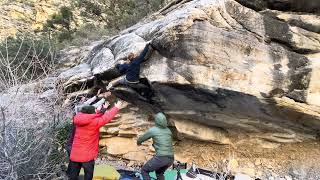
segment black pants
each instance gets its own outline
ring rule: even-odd
[[[172,165],[174,161],[174,157],[172,156],[155,156],[151,159],[142,167],[141,172],[144,180],[150,180],[149,172],[151,172],[155,171],[157,178],[157,180],[164,180],[164,172]]]
[[[83,166],[84,172],[84,180],[92,180],[94,171],[94,166],[95,162],[94,160],[90,160],[92,161],[82,163],[78,162],[74,162],[70,160],[68,167],[67,173],[69,177],[70,180],[78,180],[78,177],[81,169]]]

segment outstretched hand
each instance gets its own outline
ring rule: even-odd
[[[119,100],[115,103],[115,107],[119,108],[117,109],[122,109],[126,107],[128,104],[127,102],[120,100]]]

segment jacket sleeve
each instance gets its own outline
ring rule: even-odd
[[[105,99],[103,97],[102,99],[97,102],[98,103],[93,104],[94,107],[97,108],[105,103]]]
[[[149,129],[149,130],[137,139],[137,144],[140,145],[145,141],[153,137],[153,133],[152,129]]]
[[[149,44],[146,44],[145,48],[144,49],[140,54],[140,55],[133,60],[132,60],[131,64],[140,64],[145,58],[145,57],[147,54],[149,50]]]
[[[89,105],[94,102],[97,98],[96,96],[93,97],[84,102],[82,105],[83,106]]]
[[[99,117],[95,119],[98,127],[101,127],[110,122],[118,112],[120,110],[116,107],[113,107],[112,109],[106,112],[105,113],[105,114],[100,117]]]
[[[74,111],[75,109],[75,113],[77,113],[81,111],[82,107],[85,107],[83,106],[89,105],[94,102],[97,98],[95,95],[94,97],[93,97],[89,99],[83,103],[75,106]]]

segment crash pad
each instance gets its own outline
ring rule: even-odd
[[[95,165],[94,174],[93,180],[118,180],[120,177],[120,175],[115,168],[109,165],[108,165],[102,164],[104,165]],[[79,180],[83,180],[83,178],[84,172],[82,168],[79,176]]]
[[[175,170],[167,169],[169,170],[166,170],[164,174],[165,178],[165,180],[175,180],[177,175],[177,171]],[[149,174],[151,177],[156,179],[156,177],[155,172],[153,172]],[[187,170],[185,169],[181,170],[180,169],[181,174],[186,174],[187,172]]]

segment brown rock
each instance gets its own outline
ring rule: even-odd
[[[130,152],[136,152],[138,151],[138,147],[135,140],[129,138],[119,137],[111,137],[113,138],[102,139],[99,141],[99,145],[102,146],[107,146],[107,150],[108,154],[112,155],[117,156],[129,153]]]
[[[109,127],[106,132],[108,133],[106,134],[114,135],[118,135],[119,133],[119,128],[117,127]]]
[[[126,154],[125,153],[122,157],[125,159],[131,160],[132,161],[145,162],[146,160],[146,153],[142,151],[139,151],[135,152],[130,152]]]
[[[120,137],[133,137],[137,136],[137,132],[134,130],[123,130],[121,129],[118,134]]]

